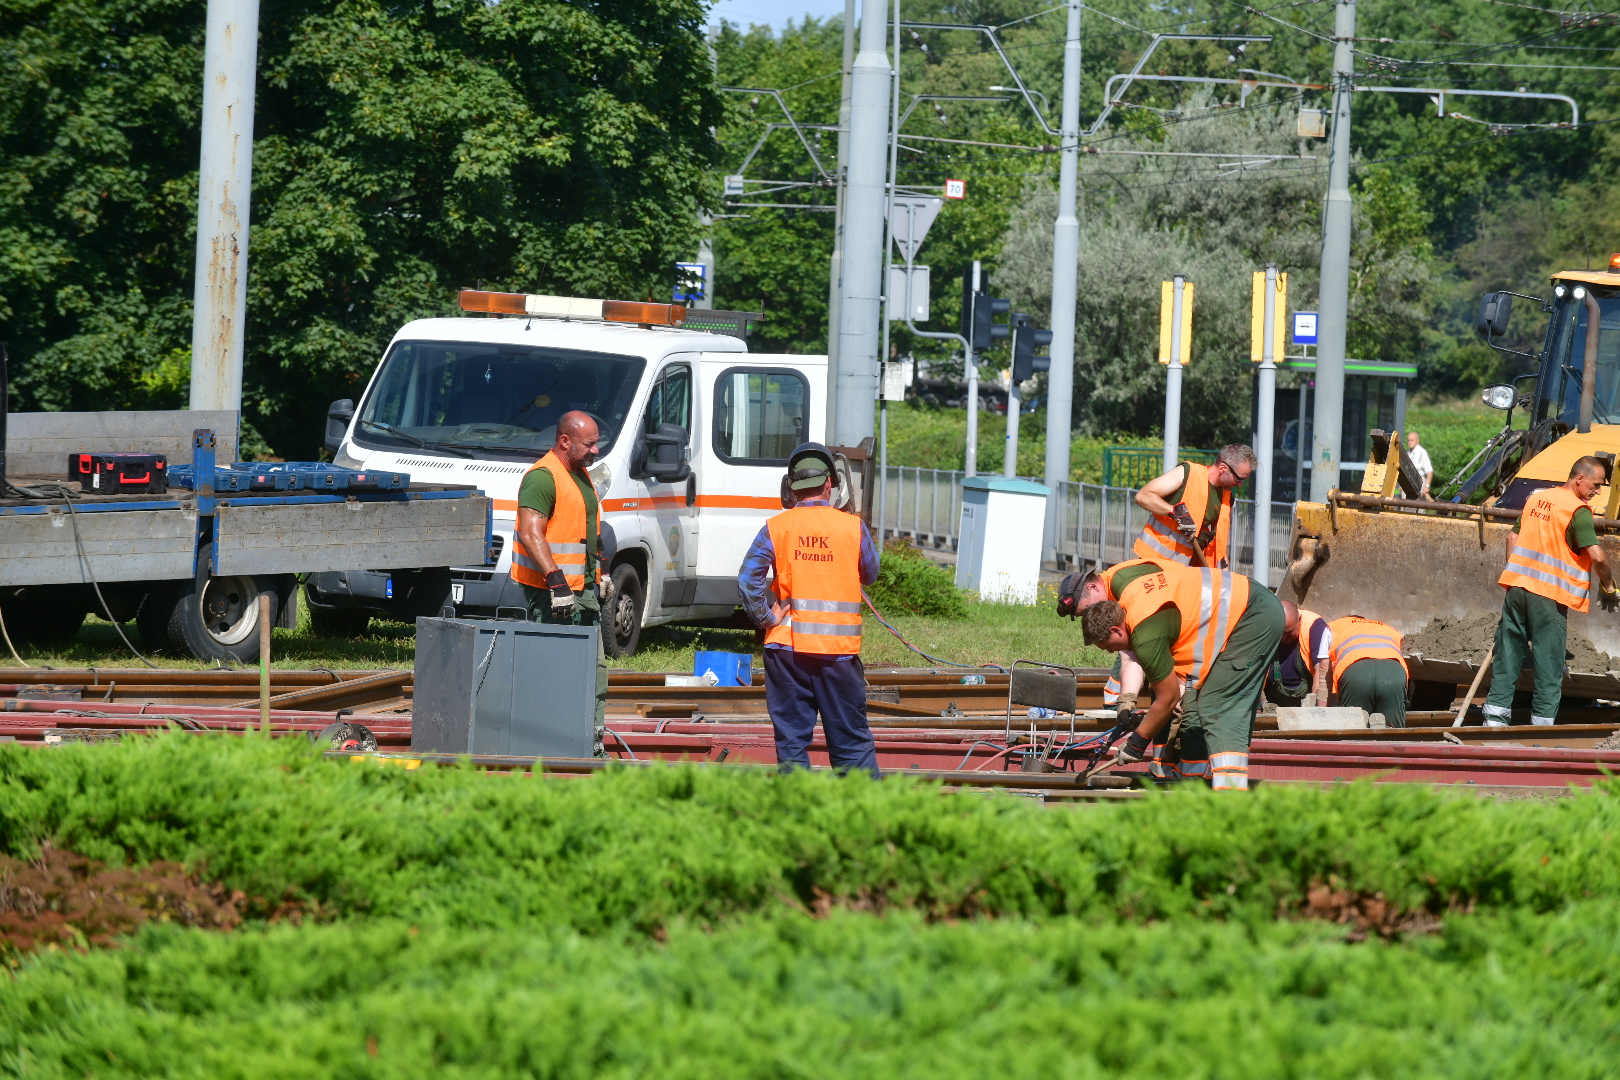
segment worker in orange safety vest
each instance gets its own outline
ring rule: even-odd
[[[1143,487],[1135,495],[1135,502],[1152,515],[1132,547],[1137,556],[1146,559],[1166,558],[1185,565],[1204,565],[1220,568],[1228,566],[1233,491],[1251,476],[1257,463],[1253,449],[1245,445],[1233,444],[1220,449],[1214,466],[1184,461]]]
[[[1402,651],[1403,639],[1399,632],[1385,623],[1355,615],[1328,622],[1326,632],[1327,662],[1316,665],[1315,690],[1318,701],[1382,714],[1387,727],[1404,728],[1406,724],[1409,670]]]
[[[765,633],[764,660],[767,708],[773,725],[779,769],[809,768],[809,749],[819,713],[832,766],[845,772],[856,768],[878,776],[874,743],[866,712],[866,682],[860,656],[862,637],[862,586],[876,580],[880,556],[861,518],[832,506],[835,466],[832,454],[820,443],[804,443],[790,454],[787,483],[795,505],[768,520],[751,545],[738,577],[744,610]]]
[[[1555,723],[1564,676],[1568,610],[1589,611],[1591,576],[1597,574],[1601,607],[1610,612],[1620,609],[1620,592],[1616,589],[1604,548],[1599,544],[1589,503],[1608,477],[1608,469],[1600,458],[1585,456],[1575,461],[1565,484],[1530,493],[1507,541],[1506,564],[1497,582],[1506,590],[1495,643],[1491,685],[1483,710],[1486,725],[1508,725],[1518,676],[1528,652],[1535,671],[1531,723],[1543,726]]]

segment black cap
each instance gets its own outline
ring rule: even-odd
[[[790,455],[788,479],[791,489],[798,492],[817,490],[831,478],[834,468],[833,456],[822,443],[806,442],[795,448]]]

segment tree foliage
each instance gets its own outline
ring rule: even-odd
[[[263,8],[260,27],[244,413],[279,452],[312,457],[327,400],[359,391],[392,333],[408,319],[452,310],[454,288],[476,286],[614,297],[662,294],[672,282],[673,262],[696,249],[699,211],[712,200],[713,127],[721,118],[696,0],[611,0],[582,6],[555,0],[431,0],[409,5],[370,0],[306,0]],[[204,2],[169,0],[0,1],[0,218],[0,317],[12,348],[20,406],[52,409],[183,405],[188,372]]]

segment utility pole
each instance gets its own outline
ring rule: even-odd
[[[830,371],[834,419],[833,438],[836,445],[855,446],[873,435],[878,366],[881,282],[887,238],[884,220],[885,155],[891,70],[885,43],[886,16],[884,0],[865,0],[859,47],[853,66],[849,129],[850,135],[837,363]]]
[[[1272,486],[1275,418],[1276,356],[1282,338],[1281,329],[1286,307],[1286,274],[1280,274],[1275,263],[1268,263],[1263,273],[1255,273],[1254,278],[1256,294],[1253,314],[1260,322],[1252,351],[1258,363],[1258,400],[1256,412],[1256,446],[1257,462],[1254,474],[1254,531],[1252,576],[1264,585],[1269,585],[1270,561],[1270,510]]]
[[[1020,385],[1015,372],[1009,367],[1008,378],[1008,391],[1003,476],[1011,478],[1016,477],[1019,428],[1022,406]]]
[[[1079,154],[1081,49],[1081,5],[1079,0],[1069,0],[1064,62],[1061,115],[1059,207],[1053,234],[1053,288],[1050,319],[1051,334],[1044,481],[1053,497],[1048,497],[1043,556],[1055,552],[1059,485],[1070,479],[1070,464],[1079,231],[1077,212],[1077,179]]]
[[[259,0],[209,0],[207,7],[198,202],[190,402],[191,409],[241,411],[243,378],[243,341],[248,260],[257,33]]]
[[[1326,502],[1329,491],[1337,487],[1341,462],[1352,205],[1349,187],[1351,97],[1352,99],[1356,0],[1337,0],[1335,7],[1335,42],[1329,183],[1323,217],[1319,297],[1319,337],[1315,383],[1315,405],[1310,498],[1314,502]]]
[[[856,38],[856,0],[845,0],[841,78],[841,94],[835,178],[836,189],[834,246],[829,267],[828,323],[827,346],[829,374],[838,370],[838,355],[847,171],[850,130],[851,85]],[[833,431],[836,414],[835,403],[828,397],[827,431]],[[833,384],[829,378],[829,390]]]
[[[713,217],[707,210],[699,213],[700,234],[696,262],[702,266],[704,275],[701,296],[692,306],[699,310],[711,310],[714,306],[716,269],[712,243]],[[717,43],[720,31],[719,24],[710,24],[707,30],[707,45],[711,68],[718,83],[718,66]],[[715,129],[711,127],[711,138],[716,137]]]

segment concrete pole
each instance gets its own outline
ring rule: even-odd
[[[977,476],[978,395],[978,378],[977,357],[972,347],[964,348],[965,375],[967,380],[966,407],[966,424],[964,469],[965,477]],[[972,262],[972,279],[974,292],[984,290],[984,280],[979,259]]]
[[[704,267],[704,279],[702,297],[691,306],[698,310],[713,310],[716,284],[716,268],[712,242],[713,218],[708,212],[700,212],[699,217],[700,234],[696,262]],[[717,24],[711,24],[707,31],[707,43],[711,67],[718,81],[718,67],[717,44],[720,28]],[[715,136],[715,130],[711,127],[711,137]]]
[[[1059,206],[1053,234],[1053,289],[1050,320],[1051,337],[1044,481],[1051,493],[1047,503],[1044,551],[1055,557],[1059,484],[1069,480],[1072,419],[1079,230],[1077,212],[1077,180],[1079,155],[1081,48],[1081,6],[1079,0],[1070,0],[1065,44],[1061,115]]]
[[[835,177],[836,189],[834,246],[829,265],[829,284],[827,349],[829,365],[829,391],[832,386],[831,373],[837,370],[844,232],[852,73],[856,38],[856,0],[845,0],[843,27],[842,82]],[[835,405],[829,393],[827,428],[829,434],[834,429]]]
[[[1182,367],[1181,363],[1184,290],[1186,279],[1181,275],[1174,275],[1172,281],[1172,315],[1170,354],[1167,369],[1166,402],[1164,438],[1163,472],[1168,472],[1179,462],[1179,424],[1181,408]]]
[[[1352,205],[1348,187],[1350,158],[1350,119],[1353,84],[1353,41],[1355,33],[1355,0],[1339,0],[1335,5],[1334,85],[1329,184],[1324,210],[1320,269],[1319,318],[1310,500],[1325,503],[1330,490],[1337,488],[1341,459]]]
[[[193,410],[241,410],[243,378],[243,341],[248,259],[258,0],[209,0],[207,8],[196,252],[190,405]]]
[[[1273,471],[1277,342],[1275,331],[1278,276],[1278,265],[1271,263],[1266,265],[1265,278],[1263,344],[1259,372],[1256,444],[1257,462],[1254,474],[1254,531],[1252,576],[1266,586],[1270,584],[1270,509]]]
[[[837,368],[830,369],[835,415],[833,437],[836,445],[855,446],[873,435],[878,374],[881,280],[886,242],[884,211],[885,156],[891,71],[885,43],[886,17],[884,0],[865,0],[859,50],[854,62],[850,114],[850,137]]]
[[[900,88],[901,24],[900,0],[893,0],[892,34],[893,66],[890,87],[886,200],[884,217],[885,225],[881,274],[883,286],[879,373],[887,371],[890,359],[890,337],[895,297],[890,292],[891,225],[895,220],[895,201],[898,178],[898,128]],[[888,401],[885,395],[880,404],[879,456],[880,478],[879,544],[881,544],[888,503],[887,449],[888,435]],[[907,214],[908,230],[906,250],[915,248],[915,212]],[[911,279],[908,259],[905,294],[901,299],[909,315],[911,299]]]

